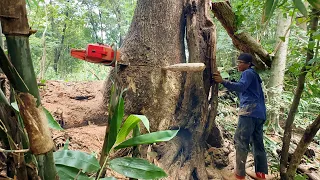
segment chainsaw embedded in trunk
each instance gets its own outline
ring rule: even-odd
[[[87,61],[93,63],[103,64],[107,66],[113,66],[115,65],[115,61],[119,61],[120,59],[120,51],[112,48],[114,47],[104,44],[88,44],[86,49],[71,49],[71,56],[75,57],[75,58]]]

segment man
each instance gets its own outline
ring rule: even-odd
[[[237,82],[231,82],[223,80],[219,72],[213,74],[213,78],[215,82],[220,83],[230,91],[236,91],[239,95],[240,103],[239,118],[237,127],[234,138],[236,150],[236,165],[235,172],[231,176],[224,173],[223,175],[225,179],[245,179],[246,172],[245,169],[245,165],[249,149],[249,144],[251,141],[253,150],[255,169],[256,173],[248,172],[248,175],[252,176],[256,179],[266,179],[266,174],[268,173],[267,160],[263,142],[263,125],[266,119],[266,110],[264,96],[261,85],[261,79],[257,73],[251,68],[252,64],[252,56],[247,53],[243,53],[238,57],[237,64],[238,70],[242,72],[240,80]]]

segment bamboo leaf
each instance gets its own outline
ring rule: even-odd
[[[149,132],[150,132],[149,127],[149,120],[145,117],[147,116],[141,115],[130,115],[125,121],[123,125],[118,134],[117,139],[115,144],[118,144],[122,142],[126,139],[127,136],[140,121],[142,121],[144,125],[148,131]]]
[[[43,106],[43,110],[45,114],[48,121],[48,124],[50,128],[58,130],[63,130],[63,129],[60,125],[53,117],[49,111],[45,108]]]
[[[125,157],[123,158],[117,158],[110,161],[109,164],[110,168],[119,173],[131,178],[142,179],[157,179],[167,177],[167,174],[160,168],[154,165],[143,159],[135,158]]]
[[[107,155],[115,143],[120,127],[124,114],[124,101],[122,97],[120,97],[114,113],[111,119],[110,125],[110,129],[108,138],[108,142],[107,147],[105,152]]]
[[[308,14],[307,10],[304,4],[301,0],[293,0],[293,1],[295,8],[296,8],[305,16],[309,15]]]
[[[0,89],[0,102],[5,104],[9,106],[10,106],[10,105],[7,98],[6,97],[3,91]]]
[[[135,146],[143,144],[149,144],[159,142],[168,141],[172,139],[172,138],[176,136],[179,130],[168,130],[164,131],[160,131],[142,135],[134,137],[123,142],[114,148],[116,149],[120,149],[122,148]]]
[[[95,157],[86,153],[78,151],[66,150],[62,150],[54,152],[54,156],[55,164],[62,165],[75,168],[78,169],[82,169],[82,171],[90,173],[96,173],[100,168],[100,167],[99,163]]]
[[[279,0],[266,0],[265,3],[265,4],[262,17],[262,23],[267,23],[265,22],[269,21],[272,16],[273,12],[274,12],[276,7],[278,4]]]
[[[56,165],[56,169],[59,176],[61,180],[75,180],[73,179],[82,180],[90,180],[90,178],[85,175],[85,174],[81,172],[81,170],[75,168],[62,165]]]
[[[12,104],[11,102],[11,106],[15,111],[19,112],[19,108],[17,102],[13,102]]]

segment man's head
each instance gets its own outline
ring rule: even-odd
[[[253,59],[252,55],[248,53],[241,53],[238,58],[237,62],[237,66],[238,70],[242,72],[243,71],[244,71],[249,68],[253,65],[252,63],[252,59]]]

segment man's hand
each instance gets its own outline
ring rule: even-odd
[[[218,71],[214,73],[213,74],[213,80],[218,83],[222,83],[223,81],[222,77],[221,76],[219,71]]]

